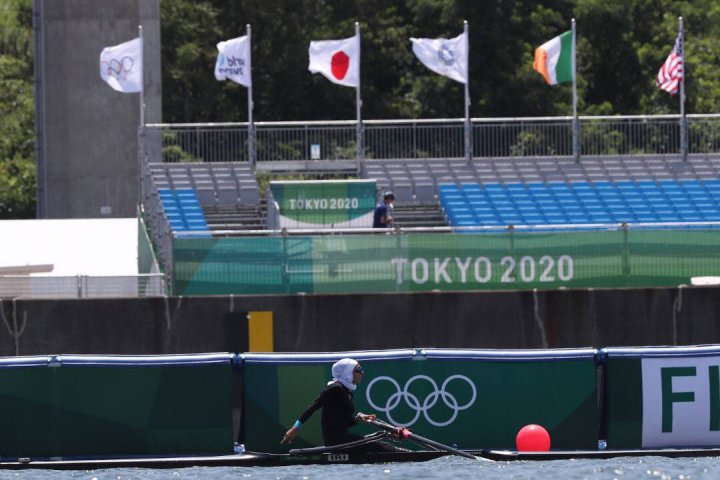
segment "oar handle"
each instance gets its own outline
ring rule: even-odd
[[[435,448],[449,452],[459,456],[475,460],[478,459],[474,456],[461,450],[440,443],[415,434],[404,428],[402,428],[391,425],[379,420],[375,420],[370,422],[377,427],[394,433],[398,433],[401,437],[409,439],[425,445],[429,445]]]

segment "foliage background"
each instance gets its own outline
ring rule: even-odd
[[[171,123],[241,121],[247,120],[247,89],[229,82],[216,82],[213,75],[217,42],[245,34],[245,24],[252,24],[254,118],[258,121],[283,120],[351,119],[355,118],[355,91],[307,72],[309,41],[353,36],[355,20],[360,23],[362,38],[361,88],[364,119],[463,117],[463,85],[429,71],[413,56],[409,37],[455,37],[461,32],[466,18],[470,33],[470,110],[472,117],[510,117],[567,115],[571,113],[571,87],[567,84],[550,89],[532,69],[533,49],[570,27],[570,18],[576,18],[578,34],[578,90],[580,115],[590,115],[678,113],[678,100],[655,88],[655,75],[669,53],[677,33],[677,16],[684,16],[686,28],[687,113],[715,113],[720,107],[720,3],[716,0],[390,0],[162,0],[161,5],[163,92],[163,121]],[[35,187],[32,23],[32,0],[0,0],[0,177],[0,218],[33,218]]]

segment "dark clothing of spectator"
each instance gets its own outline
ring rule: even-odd
[[[373,228],[384,228],[388,226],[386,222],[387,216],[387,206],[385,203],[381,203],[376,206],[375,212],[374,210]]]

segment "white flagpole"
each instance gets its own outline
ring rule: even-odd
[[[251,33],[251,24],[246,24],[246,32],[248,39],[248,63],[250,67],[250,72],[251,80],[247,89],[248,93],[248,156],[251,168],[254,170],[256,165],[256,156],[254,136],[255,136],[255,132],[253,120],[253,111],[254,107],[252,91],[252,56],[251,52],[252,48]]]
[[[681,152],[683,161],[687,161],[688,151],[687,124],[687,120],[685,110],[685,87],[686,71],[685,52],[683,18],[678,17],[681,54],[682,66],[682,77],[680,81],[680,116]]]
[[[576,163],[580,161],[580,142],[579,138],[580,134],[580,128],[577,109],[578,100],[577,97],[577,83],[576,76],[577,78],[576,65],[576,23],[574,17],[571,21],[572,37],[572,83],[573,105],[573,122],[572,126],[573,144],[573,155]]]
[[[469,49],[468,28],[468,24],[467,20],[464,20],[464,26],[465,48],[467,54],[466,65],[464,90],[465,112],[465,149],[467,164],[471,166],[473,158],[471,138],[471,126],[469,110],[470,105],[469,88]]]
[[[358,39],[358,50],[357,54],[358,64],[358,84],[356,87],[356,107],[357,129],[356,135],[358,170],[360,170],[364,155],[363,137],[361,113],[361,109],[362,103],[360,91],[360,75],[361,53],[361,46],[359,22],[355,22],[355,34]]]
[[[141,54],[142,64],[140,65],[142,74],[140,94],[140,125],[142,129],[145,125],[145,113],[144,90],[144,48],[143,33],[142,26],[139,24],[138,28],[141,47]]]
[[[145,184],[146,164],[145,151],[146,147],[145,140],[145,120],[144,83],[144,43],[142,25],[138,25],[138,29],[141,49],[141,85],[139,98],[140,104],[140,120],[138,141],[139,161],[139,169],[138,176],[139,182],[138,189],[139,205],[143,204],[145,197]]]

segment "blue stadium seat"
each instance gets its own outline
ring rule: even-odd
[[[527,193],[527,188],[525,184],[521,183],[510,183],[505,185],[506,190],[512,194],[513,196],[524,193]]]
[[[171,227],[174,232],[193,231],[209,231],[206,219],[198,201],[196,193],[194,189],[181,189],[177,190],[167,189],[162,189],[158,191],[166,215]]]
[[[497,214],[493,212],[486,213],[481,213],[483,214],[476,213],[475,218],[477,225],[484,226],[482,225],[496,224],[499,220]]]
[[[589,217],[586,212],[582,211],[577,211],[573,212],[567,212],[569,223],[583,224],[590,223],[590,217]]]
[[[482,190],[481,186],[477,183],[463,183],[461,186],[461,191],[465,194],[474,193],[478,193],[482,191]]]
[[[543,212],[543,213],[548,224],[554,225],[559,224],[564,224],[568,223],[567,217],[562,212],[559,211],[555,212]]]
[[[447,183],[443,183],[438,186],[439,193],[442,194],[459,193],[459,191],[456,185],[455,184]]]
[[[522,217],[526,225],[539,225],[545,223],[543,215],[538,212],[530,212],[522,214]]]

